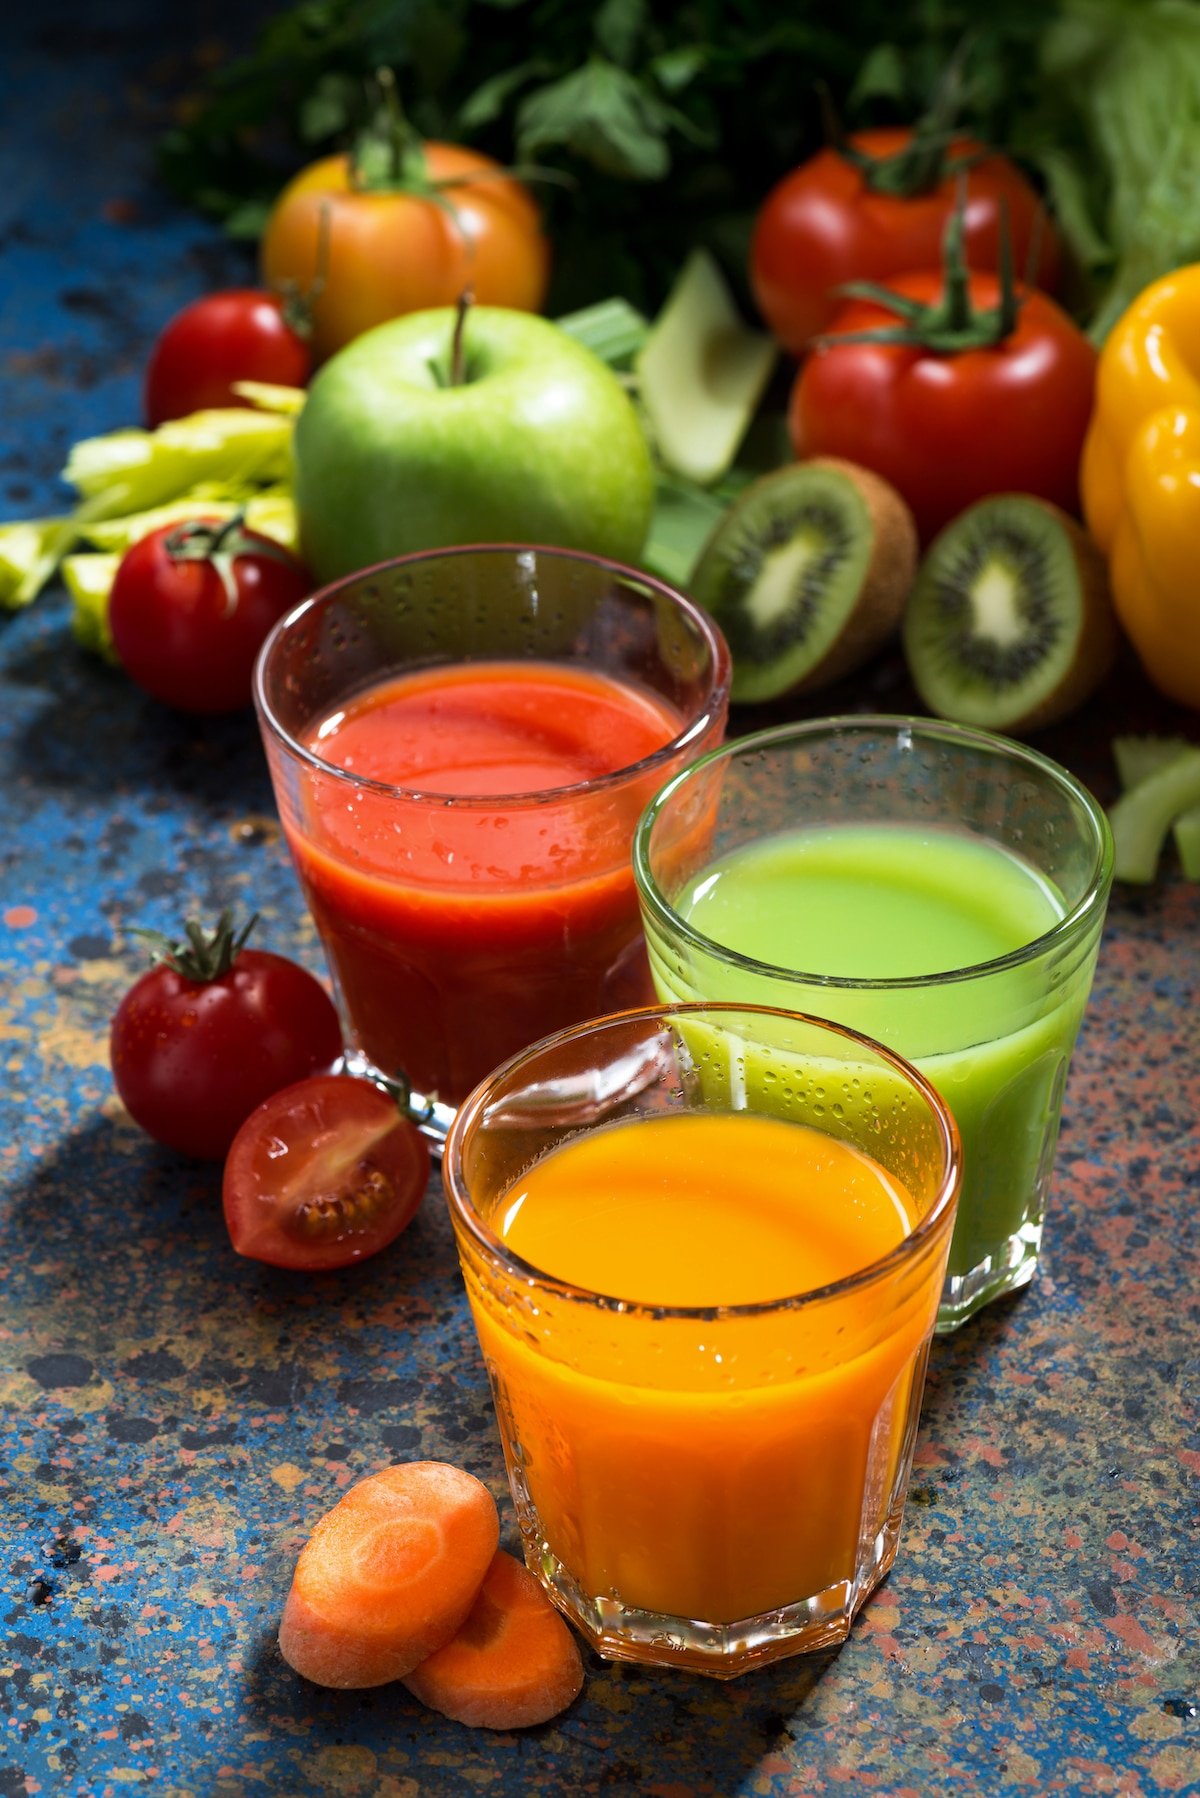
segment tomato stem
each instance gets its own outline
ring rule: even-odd
[[[165,538],[164,549],[172,562],[196,561],[210,564],[220,580],[226,599],[225,616],[231,616],[238,606],[238,591],[234,563],[237,558],[249,556],[277,561],[288,567],[295,566],[294,559],[282,545],[269,538],[250,533],[245,526],[245,510],[241,508],[228,519],[215,524],[204,520],[184,521]]]
[[[874,156],[850,143],[826,89],[820,95],[826,134],[837,153],[859,170],[869,191],[908,198],[933,192],[950,173],[964,173],[981,158],[979,152],[950,155],[951,146],[958,132],[957,122],[964,100],[964,70],[974,44],[969,32],[960,41],[943,70],[925,112],[916,120],[907,144],[889,156]]]
[[[394,75],[390,68],[380,66],[374,77],[381,103],[356,136],[349,158],[350,184],[355,191],[396,191],[427,198],[433,197],[422,139],[403,111]]]
[[[155,929],[134,927],[133,934],[145,939],[151,948],[151,965],[165,964],[186,978],[200,984],[208,984],[221,978],[230,971],[258,921],[259,914],[255,912],[238,932],[234,930],[232,908],[223,908],[213,932],[206,934],[198,919],[185,920],[183,941],[173,940]]]
[[[847,298],[865,299],[898,317],[899,323],[855,331],[826,333],[811,340],[810,349],[855,342],[911,346],[935,354],[955,355],[971,349],[994,347],[1007,339],[1015,329],[1022,300],[1015,283],[1008,205],[1002,203],[999,216],[998,301],[993,307],[975,305],[971,296],[971,275],[965,255],[966,177],[960,176],[957,203],[945,226],[942,250],[943,291],[937,302],[928,305],[872,281],[848,283],[838,291]]]

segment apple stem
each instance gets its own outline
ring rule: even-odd
[[[457,386],[465,383],[465,353],[464,336],[467,313],[474,300],[473,291],[468,287],[463,290],[458,299],[456,316],[452,341],[449,376],[449,386]]]

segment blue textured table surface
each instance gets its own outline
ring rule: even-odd
[[[262,944],[320,963],[280,839],[251,719],[197,724],[170,716],[72,646],[64,597],[51,592],[25,614],[0,619],[0,1056],[0,1489],[0,1798],[29,1793],[290,1794],[624,1793],[822,1798],[829,1794],[1177,1793],[1200,1786],[1200,1660],[1197,1656],[1200,1112],[1200,892],[1172,876],[1149,893],[1116,895],[1071,1080],[1044,1261],[1034,1287],[935,1349],[900,1562],[839,1653],[795,1660],[729,1685],[590,1663],[584,1696],[560,1721],[520,1736],[472,1732],[438,1719],[398,1690],[323,1694],[292,1677],[275,1650],[275,1628],[295,1553],[311,1524],[350,1481],[396,1458],[460,1461],[492,1484],[515,1540],[486,1390],[437,1188],[396,1250],[355,1272],[308,1281],[237,1260],[225,1243],[214,1172],[156,1149],[114,1101],[107,1064],[107,1019],[142,961],[131,926],[174,928],[185,912],[259,908]],[[150,155],[163,91],[221,12],[181,8],[150,43],[147,6],[52,5],[9,32],[0,77],[4,163],[0,183],[0,507],[10,517],[61,507],[55,476],[71,439],[136,420],[139,366],[155,329],[187,297],[246,273],[239,256],[154,189]],[[1109,735],[1120,727],[1199,729],[1197,717],[1169,713],[1126,666],[1082,718],[1042,742],[1110,798]],[[847,703],[902,707],[911,701],[897,666],[885,663]]]

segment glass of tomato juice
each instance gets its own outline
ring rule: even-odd
[[[722,740],[727,707],[730,657],[718,630],[696,605],[651,577],[584,553],[531,546],[488,544],[418,553],[359,573],[307,599],[275,626],[256,664],[256,706],[284,832],[328,961],[343,1027],[348,1072],[390,1077],[453,1105],[491,1068],[524,1045],[569,1022],[652,998],[630,864],[631,837],[640,811],[667,777]]]
[[[958,1186],[958,1135],[947,1107],[921,1075],[889,1051],[834,1024],[764,1007],[696,1004],[635,1010],[576,1026],[523,1051],[481,1084],[454,1116],[442,1167],[467,1293],[488,1371],[527,1560],[561,1608],[605,1656],[732,1677],[769,1660],[838,1642],[895,1557]],[[575,1093],[575,1108],[547,1105],[546,1094]]]
[[[1098,803],[1066,769],[1024,745],[938,720],[865,715],[785,725],[738,740],[677,775],[653,801],[636,835],[634,860],[656,988],[662,1000],[737,1000],[817,1011],[881,1040],[919,1066],[951,1107],[962,1135],[965,1171],[938,1328],[952,1330],[991,1300],[1028,1284],[1036,1269],[1069,1061],[1092,981],[1112,875],[1111,833]]]

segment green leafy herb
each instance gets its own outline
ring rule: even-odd
[[[1200,255],[1200,4],[1195,0],[933,0],[861,0],[833,15],[823,0],[655,0],[301,0],[271,19],[253,53],[212,73],[191,118],[163,143],[164,166],[176,190],[242,235],[260,231],[270,202],[294,168],[319,151],[346,147],[370,111],[372,78],[380,66],[393,68],[408,117],[423,135],[475,143],[505,163],[549,162],[571,178],[568,189],[540,189],[557,255],[551,311],[569,310],[617,291],[646,312],[659,306],[690,248],[705,245],[740,281],[750,221],[771,185],[823,142],[822,88],[850,127],[880,120],[911,121],[926,107],[957,50],[964,52],[959,123],[1025,160],[1045,185],[1077,268],[1076,308],[1093,312],[1099,337],[1135,291],[1164,269]]]
[[[1028,147],[1045,175],[1063,229],[1090,282],[1091,334],[1100,341],[1131,300],[1155,278],[1200,256],[1200,7],[1192,0],[1064,0],[1040,47],[1043,117],[1028,133]]]
[[[823,0],[738,0],[603,0],[596,6],[573,0],[303,0],[270,20],[253,54],[212,74],[190,122],[177,128],[163,146],[164,167],[177,191],[240,231],[253,230],[290,171],[315,153],[345,147],[369,110],[371,78],[381,65],[393,68],[408,117],[424,135],[473,142],[506,164],[550,163],[570,178],[570,186],[539,189],[556,250],[551,312],[565,311],[617,292],[645,311],[657,309],[692,246],[712,248],[735,278],[753,214],[771,184],[822,142],[820,83],[844,105],[861,65],[878,45],[888,44],[898,86],[885,95],[877,84],[862,105],[905,115],[900,89],[926,94],[978,9],[970,0],[927,0],[902,8],[887,0],[859,0],[834,22]],[[1033,61],[1027,44],[1045,9],[1031,0],[994,0],[976,37],[981,78],[972,88],[967,115],[989,130]]]

